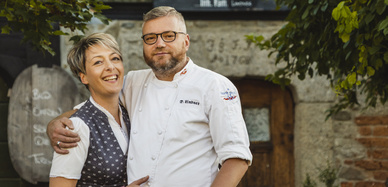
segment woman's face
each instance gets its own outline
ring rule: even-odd
[[[118,95],[123,85],[124,69],[122,61],[121,56],[110,49],[106,47],[97,44],[88,48],[85,53],[86,57],[85,66],[86,74],[80,73],[81,82],[88,85],[90,93],[94,96],[109,96]]]

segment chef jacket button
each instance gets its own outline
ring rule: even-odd
[[[133,134],[137,134],[137,131],[133,131]]]
[[[148,85],[146,84],[144,84],[145,89]]]
[[[132,155],[131,157],[129,157],[130,160],[134,160],[133,159]]]
[[[154,160],[157,158],[154,156],[153,155],[151,159]]]
[[[161,135],[162,133],[162,131],[158,131],[158,134]]]
[[[141,112],[142,112],[142,108],[139,108],[138,111]]]

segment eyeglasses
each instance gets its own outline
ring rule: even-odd
[[[172,42],[176,39],[176,35],[179,34],[187,34],[183,32],[167,31],[166,31],[161,33],[155,34],[157,33],[152,33],[146,34],[141,37],[146,44],[151,45],[156,43],[158,38],[158,35],[160,35],[163,41],[166,42]]]

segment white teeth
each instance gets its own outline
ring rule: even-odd
[[[105,77],[103,80],[105,81],[116,80],[118,78],[117,75],[112,75],[114,76]]]

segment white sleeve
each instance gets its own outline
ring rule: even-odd
[[[87,125],[79,118],[75,117],[76,118],[70,118],[74,126],[74,130],[73,131],[79,134],[81,140],[76,147],[69,149],[69,154],[59,154],[54,152],[51,169],[50,173],[50,177],[63,177],[69,179],[80,179],[82,170],[88,154],[89,142],[89,133],[90,131]]]
[[[83,102],[73,107],[73,110],[77,110],[81,108],[86,102],[86,101]]]
[[[235,86],[226,78],[222,78],[215,82],[209,94],[208,104],[210,102],[209,121],[210,132],[213,140],[214,147],[217,153],[221,165],[226,160],[230,158],[239,158],[248,161],[250,165],[252,160],[252,155],[249,148],[249,144],[250,144],[245,122],[243,118],[239,95]]]

